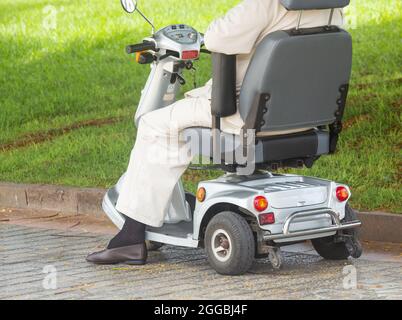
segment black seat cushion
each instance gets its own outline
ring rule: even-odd
[[[284,135],[257,138],[255,149],[255,163],[259,164],[292,159],[300,159],[309,157],[313,157],[329,153],[329,134],[326,130],[313,129],[308,131]],[[200,155],[212,158],[212,132],[210,128],[196,127],[183,130],[182,138],[191,144],[191,150],[193,155]],[[237,150],[242,147],[241,136],[222,132],[221,137],[221,143],[222,159],[225,160],[225,154],[233,154]]]

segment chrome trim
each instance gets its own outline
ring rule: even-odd
[[[290,215],[285,221],[281,234],[268,235],[264,235],[264,240],[273,240],[291,238],[299,237],[330,232],[348,229],[360,227],[362,223],[358,220],[345,223],[341,223],[339,216],[337,213],[330,209],[316,209],[314,210],[302,211],[296,212]],[[331,217],[333,224],[331,227],[327,227],[318,229],[311,229],[293,232],[290,232],[290,226],[292,221],[297,218],[313,216],[321,214],[327,214]]]
[[[299,30],[300,28],[301,21],[303,12],[303,10],[300,10],[298,16],[297,25],[296,30]]]
[[[333,18],[334,10],[334,8],[332,8],[330,12],[329,21],[328,22],[328,26],[331,26]]]
[[[285,221],[284,225],[282,230],[284,235],[290,235],[290,230],[289,232],[291,222],[295,219],[298,218],[313,216],[321,214],[329,214],[331,217],[336,226],[340,226],[341,224],[339,217],[339,215],[333,211],[329,209],[314,209],[316,210],[300,211],[290,214]]]

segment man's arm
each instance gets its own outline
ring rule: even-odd
[[[251,52],[259,35],[268,24],[270,17],[267,1],[259,0],[245,0],[233,8],[223,17],[217,19],[210,24],[204,38],[207,49],[211,51],[227,54],[247,54]]]

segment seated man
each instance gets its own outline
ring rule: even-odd
[[[127,172],[116,207],[118,211],[125,215],[126,221],[122,229],[110,242],[106,250],[89,255],[86,260],[94,263],[103,264],[121,263],[142,264],[146,262],[145,231],[146,226],[161,227],[170,204],[170,200],[174,187],[192,160],[186,149],[168,142],[172,136],[176,136],[185,129],[191,127],[212,127],[211,104],[211,80],[205,86],[188,92],[183,99],[167,107],[145,114],[140,120],[135,145],[132,151]],[[237,56],[237,92],[239,93],[245,74],[256,47],[265,36],[274,31],[291,29],[297,27],[299,14],[297,11],[287,11],[278,0],[244,0],[223,17],[212,22],[205,34],[205,46],[211,51]],[[327,25],[329,17],[329,10],[304,11],[300,27],[305,28]],[[239,135],[243,122],[238,112],[234,115],[222,119],[222,131]],[[161,161],[157,159],[150,160],[146,156],[151,146],[155,155],[175,153],[180,155],[177,161]],[[334,11],[333,24],[341,26],[343,18],[342,9]]]

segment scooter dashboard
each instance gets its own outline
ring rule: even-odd
[[[163,35],[170,39],[171,40],[183,45],[188,45],[195,44],[198,40],[198,34],[196,30],[191,27],[188,26],[183,24],[178,24],[180,25],[172,25],[167,27],[163,29]]]

